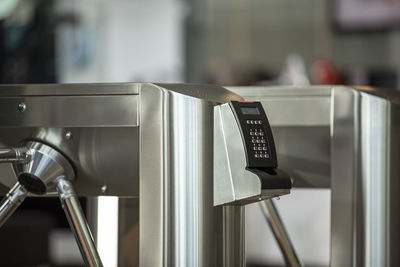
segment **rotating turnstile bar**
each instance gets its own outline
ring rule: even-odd
[[[8,148],[0,149],[0,163],[13,163],[14,170],[19,182],[8,192],[6,196],[0,204],[0,228],[14,212],[26,197],[28,192],[41,195],[56,189],[60,197],[61,203],[86,265],[92,267],[103,267],[102,263],[94,243],[93,238],[82,210],[77,196],[71,182],[75,176],[73,168],[69,162],[63,155],[53,148],[47,145],[37,142],[28,142],[23,148]]]
[[[10,190],[3,199],[0,205],[0,228],[16,210],[24,200],[27,196],[28,192],[24,187],[17,182]],[[31,159],[31,151],[26,148],[4,148],[0,150],[0,163],[28,163]]]
[[[71,228],[74,234],[82,255],[85,262],[87,266],[96,267],[103,266],[99,255],[95,246],[93,238],[82,210],[77,196],[70,181],[69,181],[63,177],[61,177],[56,180],[56,187],[65,213]]]
[[[282,221],[278,212],[272,200],[273,199],[269,199],[258,203],[259,204],[263,214],[269,225],[277,241],[285,260],[287,266],[300,267],[304,266],[297,254],[287,232]]]
[[[30,161],[31,159],[31,153],[33,152],[26,148],[3,148],[1,149],[0,150],[0,163],[25,163]]]
[[[8,192],[0,204],[0,228],[15,211],[25,199],[28,193],[26,189],[23,186],[18,183],[16,183],[12,189]]]

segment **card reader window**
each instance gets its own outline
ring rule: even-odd
[[[260,112],[258,108],[256,107],[252,108],[254,107],[241,107],[241,111],[243,115],[260,115]]]

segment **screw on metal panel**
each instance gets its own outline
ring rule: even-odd
[[[68,141],[69,140],[72,138],[72,133],[69,131],[65,133],[65,137]]]
[[[18,104],[18,111],[20,112],[24,112],[26,109],[26,104],[22,102]]]
[[[105,193],[106,192],[108,187],[106,186],[108,185],[103,185],[101,188],[102,193]]]

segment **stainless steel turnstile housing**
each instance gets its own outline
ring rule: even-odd
[[[74,185],[78,195],[91,197],[102,196],[130,197],[120,201],[120,236],[116,258],[118,266],[170,266],[222,266],[222,236],[218,238],[222,231],[222,207],[213,208],[213,108],[216,104],[242,99],[237,95],[217,86],[203,86],[156,84],[85,84],[49,85],[20,85],[0,86],[0,140],[3,146],[17,146],[25,139],[36,140],[57,148],[72,162],[78,177]],[[114,218],[98,218],[98,198],[91,198],[91,221],[95,236],[102,235],[96,226],[100,220],[110,220]],[[9,165],[1,165],[1,182],[10,188],[15,182],[15,177]],[[128,240],[121,238],[129,235]]]
[[[330,265],[334,267],[345,266],[398,266],[400,262],[398,250],[400,246],[400,237],[398,227],[400,218],[398,190],[400,190],[398,161],[400,148],[400,93],[366,87],[323,86],[309,86],[305,87],[237,87],[227,88],[250,100],[261,101],[268,115],[274,134],[280,166],[292,176],[295,187],[318,188],[331,188],[331,252]]]
[[[221,87],[208,85],[133,83],[122,84],[64,84],[8,85],[0,86],[0,146],[19,148],[2,150],[2,157],[14,162],[15,157],[22,165],[12,164],[20,183],[34,193],[44,193],[48,196],[59,194],[71,225],[82,228],[75,231],[77,238],[81,238],[80,231],[86,231],[81,241],[81,252],[91,258],[85,262],[90,266],[101,266],[96,255],[88,252],[85,246],[91,247],[91,253],[95,250],[83,216],[79,215],[79,206],[76,195],[89,197],[89,219],[98,247],[105,247],[106,251],[99,252],[105,266],[244,266],[243,209],[240,205],[224,206],[224,200],[215,205],[214,176],[214,133],[214,106],[236,100],[243,100],[240,96]],[[229,175],[225,180],[231,191],[226,190],[230,204],[234,204],[235,200],[256,201],[289,193],[291,185],[290,179],[285,176],[286,186],[283,190],[275,185],[271,191],[257,179],[258,175],[247,172],[248,178],[242,185],[250,184],[241,195],[241,187],[235,188],[235,183],[247,177],[239,177],[231,184]],[[4,220],[20,203],[27,192],[17,184],[2,207]],[[17,181],[11,164],[0,164],[1,189],[3,196]],[[220,118],[234,118],[228,105],[224,105],[217,118],[222,141],[224,128],[237,127],[235,120],[230,124]],[[117,204],[111,207],[104,205],[104,196],[118,196]],[[53,164],[44,177],[40,177],[47,165],[34,165],[43,160]],[[236,135],[235,151],[244,152],[240,135]],[[227,162],[225,169],[229,169],[231,157],[227,161],[223,150],[220,154],[221,162]],[[245,168],[244,155],[234,154],[240,157],[239,163]],[[99,227],[106,222],[114,222],[113,227]],[[59,160],[54,161],[47,153],[53,153]],[[111,239],[103,238],[111,233],[115,233]],[[33,168],[39,174],[35,176],[30,173]],[[279,178],[283,180],[282,172],[277,169]],[[20,152],[27,158],[21,160]],[[221,177],[223,173],[219,171],[216,176]],[[77,213],[81,219],[75,221]]]
[[[78,195],[89,197],[90,222],[98,245],[108,245],[107,240],[101,238],[113,230],[98,226],[105,220],[115,220],[117,249],[108,252],[112,259],[108,266],[244,266],[243,206],[214,206],[213,176],[214,166],[214,106],[234,100],[251,100],[262,101],[274,133],[280,167],[290,174],[296,187],[331,188],[332,202],[331,266],[398,266],[400,261],[397,251],[400,241],[398,226],[400,215],[398,210],[399,168],[397,164],[399,140],[399,94],[368,88],[342,87],[307,87],[231,88],[235,93],[218,86],[137,83],[123,84],[19,85],[0,85],[0,143],[5,147],[17,147],[24,141],[38,142],[55,148],[72,163],[77,179],[73,182]],[[1,193],[5,194],[17,181],[10,165],[0,164],[1,183],[5,185]],[[120,196],[116,205],[107,211],[101,196]]]

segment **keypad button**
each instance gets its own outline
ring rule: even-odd
[[[256,143],[260,143],[260,140],[256,140]]]
[[[253,136],[255,134],[252,132],[250,132],[250,136]]]
[[[250,124],[250,120],[247,120],[246,123],[249,124]]]
[[[254,139],[252,139],[252,143],[256,143],[256,140]]]
[[[254,120],[250,120],[250,124],[254,124]]]
[[[258,150],[262,150],[262,147],[258,147]]]
[[[254,135],[257,136],[260,134],[257,132],[255,132]]]
[[[259,155],[257,154],[253,155],[256,157],[254,158],[259,158]]]
[[[263,150],[266,151],[267,149],[267,147],[263,147]]]
[[[261,143],[266,143],[265,139],[263,139],[262,138]]]
[[[258,124],[262,124],[262,121],[260,120],[258,120]]]
[[[264,156],[265,158],[269,158],[270,157],[269,154],[265,154]]]
[[[259,133],[260,136],[264,136],[264,133],[262,132]]]

